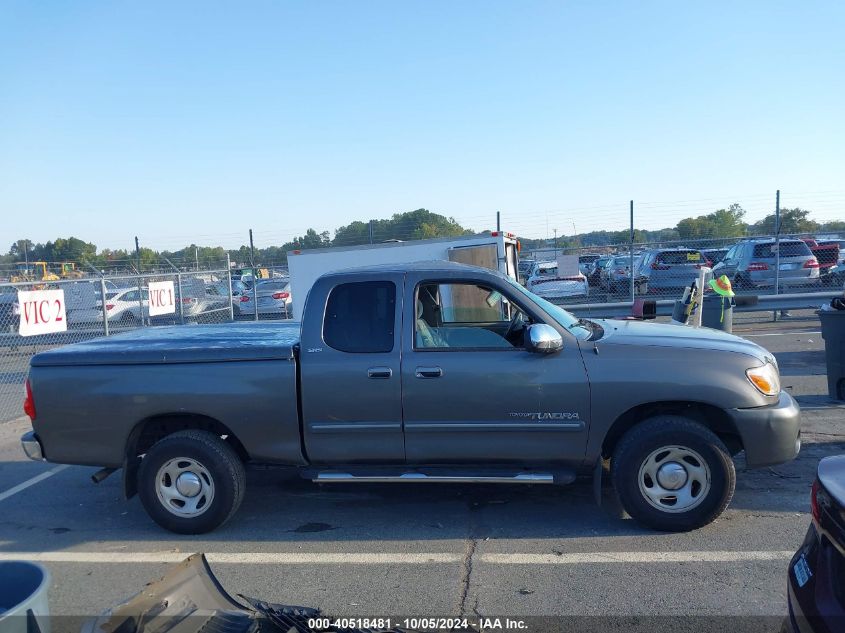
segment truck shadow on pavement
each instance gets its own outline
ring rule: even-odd
[[[94,468],[70,467],[5,500],[0,517],[0,550],[9,552],[55,550],[77,547],[83,550],[125,548],[156,552],[165,543],[185,551],[226,551],[227,544],[274,543],[281,550],[322,543],[368,543],[365,547],[379,549],[384,542],[445,541],[471,539],[550,539],[557,540],[614,536],[629,537],[661,535],[640,526],[625,516],[606,475],[600,508],[594,502],[591,480],[583,479],[568,487],[468,484],[321,484],[285,478],[275,471],[249,471],[246,497],[234,519],[210,535],[182,536],[163,531],[148,518],[137,498],[124,502],[119,473],[96,486],[89,482]],[[809,492],[819,458],[845,452],[845,443],[839,435],[838,441],[806,444],[797,460],[777,467],[745,471],[742,456],[737,457],[737,490],[729,510],[754,516],[783,513],[799,514],[809,512]],[[19,469],[20,481],[32,476],[29,462],[5,462],[0,467],[6,481]],[[699,530],[721,530],[719,522]],[[447,546],[437,543],[428,549],[438,550]]]

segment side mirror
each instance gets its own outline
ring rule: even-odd
[[[527,350],[534,353],[547,354],[555,353],[563,348],[563,341],[561,336],[555,329],[548,325],[543,323],[530,325],[527,332],[525,344]]]

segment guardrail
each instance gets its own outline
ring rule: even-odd
[[[841,292],[827,291],[829,292],[802,293],[773,295],[737,295],[735,298],[736,304],[734,312],[756,312],[820,308],[818,307],[834,298],[843,296]],[[563,305],[567,311],[579,316],[602,317],[610,318],[631,315],[633,310],[633,302],[625,302]],[[672,300],[656,300],[657,316],[671,316],[675,302],[673,298]]]

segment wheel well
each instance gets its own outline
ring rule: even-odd
[[[224,424],[213,418],[204,415],[180,413],[161,415],[148,418],[137,424],[131,433],[127,442],[126,451],[127,461],[146,453],[156,442],[175,432],[185,430],[205,430],[223,438],[235,451],[243,462],[248,460],[248,453],[240,441]]]
[[[643,420],[658,415],[679,415],[697,421],[712,431],[724,442],[731,454],[739,453],[743,448],[740,436],[732,421],[725,411],[714,405],[699,402],[679,401],[670,401],[641,404],[630,409],[616,419],[605,437],[602,447],[602,456],[606,458],[612,455],[617,443],[626,432]]]

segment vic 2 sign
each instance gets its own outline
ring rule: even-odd
[[[149,282],[149,315],[154,316],[175,313],[175,300],[174,285],[173,281],[164,281],[160,282]]]
[[[19,332],[21,336],[29,336],[66,331],[67,325],[64,292],[61,288],[53,290],[19,291],[18,296],[20,315]]]

